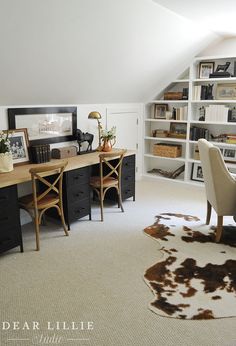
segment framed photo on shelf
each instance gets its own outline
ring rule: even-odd
[[[236,108],[234,107],[233,109],[229,109],[228,114],[228,122],[236,122]]]
[[[37,107],[33,108],[8,108],[8,116],[9,128],[12,129],[27,128],[30,145],[47,144],[71,141],[76,139],[77,119],[77,107]]]
[[[166,112],[168,109],[168,104],[155,104],[154,111],[154,119],[166,119]]]
[[[223,148],[222,150],[222,154],[225,161],[228,162],[236,162],[236,149],[227,148]]]
[[[200,163],[193,163],[192,168],[191,176],[191,180],[202,182],[204,182],[203,175],[203,173],[202,168]]]
[[[215,63],[213,62],[200,62],[199,65],[199,78],[201,79],[205,79],[209,78],[210,74],[214,72],[214,67]]]
[[[236,99],[236,84],[234,83],[235,84],[222,83],[217,85],[216,94],[216,99],[223,100],[232,100]]]
[[[169,136],[175,138],[186,139],[186,135],[187,127],[186,123],[182,123],[172,122],[170,124],[170,131]]]
[[[5,131],[2,132],[7,133],[7,131],[9,135],[10,147],[12,153],[13,161],[13,165],[16,165],[25,164],[29,162],[29,155],[28,151],[29,143],[27,129],[25,128],[20,128],[22,129],[18,129]]]

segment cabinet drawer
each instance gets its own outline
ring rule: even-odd
[[[68,203],[72,203],[76,202],[80,200],[89,198],[90,194],[90,188],[88,184],[86,183],[84,184],[80,184],[73,187],[73,189],[69,188],[67,192]]]
[[[124,157],[122,167],[122,172],[127,171],[125,170],[134,169],[135,171],[135,155],[131,155],[131,156]]]
[[[67,181],[67,187],[70,187],[75,185],[78,184],[85,182],[89,182],[90,175],[90,171],[89,167],[85,167],[83,168],[77,169],[67,172],[66,171]]]
[[[1,231],[0,232],[0,253],[1,253],[17,246],[21,245],[21,229],[19,224],[18,226],[3,228],[0,226]]]
[[[1,213],[1,209],[5,207],[6,208],[11,208],[16,206],[17,202],[17,193],[16,186],[12,185],[14,186],[11,186],[3,188],[0,189],[0,211]],[[11,212],[12,214],[12,211]]]
[[[91,213],[90,199],[84,199],[86,200],[82,200],[78,203],[71,205],[68,211],[68,216],[70,221],[74,220],[79,219]]]
[[[124,185],[123,184],[121,193],[122,195],[122,200],[132,197],[136,196],[135,195],[135,184],[134,183],[132,184]]]
[[[121,177],[121,181],[123,185],[129,183],[133,183],[135,179],[135,174],[133,170],[128,170],[123,172]]]

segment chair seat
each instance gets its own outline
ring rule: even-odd
[[[117,179],[113,177],[110,177],[103,180],[103,186],[104,188],[109,187],[115,186],[118,185],[118,179]],[[93,176],[95,177],[91,177],[90,181],[90,185],[95,188],[99,188],[100,186],[100,177],[98,176]]]
[[[58,195],[51,193],[49,193],[44,197],[37,203],[38,209],[43,209],[50,206],[57,204],[59,202],[59,198]],[[34,207],[33,194],[29,194],[31,195],[22,196],[24,197],[19,198],[19,203],[21,207],[23,207],[33,209]]]

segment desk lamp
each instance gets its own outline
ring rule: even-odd
[[[96,119],[98,123],[98,132],[99,140],[99,144],[96,150],[99,151],[101,151],[101,146],[102,148],[101,141],[101,134],[102,126],[100,121],[101,117],[101,114],[100,113],[96,111],[93,111],[89,113],[88,118],[91,119]]]

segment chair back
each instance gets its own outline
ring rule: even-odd
[[[118,180],[118,184],[120,185],[121,179],[121,172],[123,159],[125,154],[127,150],[124,149],[122,150],[110,153],[103,153],[99,155],[100,163],[100,184],[102,187],[104,181],[109,178],[112,177]],[[117,158],[118,159],[112,162],[108,160]]]
[[[60,163],[52,164],[47,164],[39,165],[35,168],[31,168],[29,171],[31,175],[33,190],[34,204],[36,208],[39,201],[47,196],[51,192],[56,196],[58,196],[59,201],[62,201],[62,187],[63,173],[68,162],[66,161],[61,161]],[[41,183],[41,187],[40,191],[44,190],[41,192],[38,191],[36,180]],[[52,175],[52,179],[48,180],[44,177],[47,177]],[[43,185],[45,189],[41,189]]]
[[[198,142],[200,157],[202,167],[207,199],[216,211],[218,215],[232,215],[236,214],[236,185],[235,180],[228,170],[223,158],[223,157],[219,148],[213,145],[204,139],[200,139]]]

